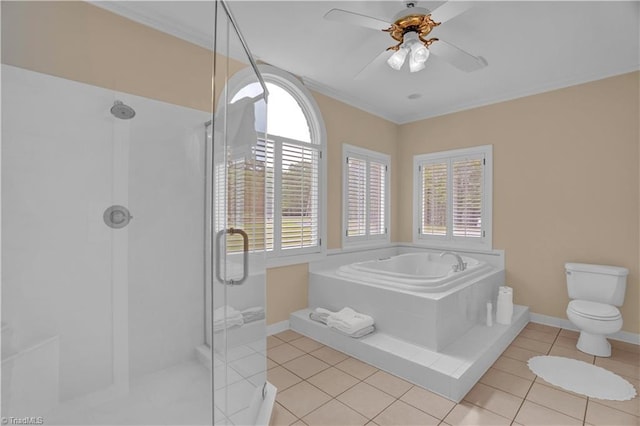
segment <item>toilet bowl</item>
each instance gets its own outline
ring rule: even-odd
[[[612,305],[584,300],[574,300],[569,303],[566,311],[568,319],[577,327],[581,330],[577,345],[578,349],[583,352],[600,357],[607,357],[611,356],[611,345],[604,336],[615,333],[621,330],[623,323],[622,315],[618,309]]]
[[[567,282],[568,295],[571,300],[566,308],[567,318],[581,331],[576,348],[583,352],[600,357],[611,357],[611,347],[605,336],[621,330],[623,323],[622,316],[617,307],[622,306],[625,295],[628,269],[622,267],[614,266],[572,263],[565,263]]]

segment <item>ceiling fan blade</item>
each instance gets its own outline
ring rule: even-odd
[[[463,71],[470,72],[478,70],[487,66],[488,64],[484,58],[480,56],[477,57],[470,54],[451,44],[441,40],[438,40],[429,47],[429,51],[448,62],[457,68]]]
[[[385,21],[376,18],[361,14],[340,9],[332,9],[324,15],[324,19],[335,21],[378,30],[383,30],[389,28],[391,24]]]
[[[469,2],[448,1],[439,7],[434,10],[431,14],[432,19],[436,22],[442,23],[447,21],[461,14],[469,9],[473,7],[473,3]]]
[[[363,79],[367,77],[373,70],[378,69],[384,64],[391,54],[388,50],[384,50],[372,60],[361,69],[358,73],[354,75],[354,79]]]

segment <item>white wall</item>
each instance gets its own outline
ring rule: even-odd
[[[205,122],[211,118],[208,114],[182,107],[130,95],[128,102],[137,110],[137,115],[132,119],[130,153],[129,204],[134,218],[129,227],[129,338],[131,374],[135,376],[160,369],[195,355],[194,348],[204,342],[205,301],[204,290],[204,144]]]
[[[111,283],[112,273],[110,232],[99,225],[101,214],[95,206],[108,206],[111,201],[112,181],[111,156],[112,126],[108,107],[113,101],[113,94],[97,88],[2,66],[2,320],[12,327],[14,346],[19,349],[45,336],[60,335],[60,397],[65,399],[108,386],[112,379],[112,353]]]
[[[156,370],[194,356],[194,348],[204,341],[203,233],[203,138],[206,113],[2,65],[2,320],[12,327],[15,346],[25,346],[43,336],[60,335],[60,397],[64,400],[112,385],[114,366],[114,338],[128,336],[128,350],[115,359],[128,361],[131,377]],[[114,202],[121,202],[115,178],[128,183],[128,206],[135,218],[126,229],[129,244],[121,247],[122,235],[104,225],[101,212]],[[108,111],[117,98],[136,108],[137,115],[124,128]],[[115,139],[127,137],[129,159],[112,158]],[[125,285],[124,306],[118,302],[115,291]],[[128,315],[130,321],[118,330],[118,320]],[[128,249],[128,258],[122,263],[117,256]],[[128,170],[117,169],[128,162]]]

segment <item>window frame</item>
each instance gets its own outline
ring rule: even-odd
[[[414,244],[453,249],[464,249],[479,250],[492,249],[492,211],[493,189],[493,145],[483,145],[474,147],[417,155],[413,157],[413,240]],[[483,237],[459,237],[453,236],[452,223],[453,219],[452,198],[453,174],[451,162],[456,159],[467,157],[480,157],[484,157],[484,163],[482,179],[482,209],[481,214]],[[425,235],[421,233],[422,219],[423,215],[422,208],[423,194],[421,165],[437,163],[447,161],[449,165],[447,169],[447,232],[445,236],[431,235]]]
[[[351,247],[376,246],[385,245],[390,243],[390,195],[391,156],[383,153],[343,143],[342,154],[342,248]],[[385,193],[384,208],[384,225],[386,232],[380,235],[369,235],[370,227],[368,201],[365,210],[367,217],[365,221],[366,235],[362,236],[348,236],[348,169],[347,162],[349,157],[353,157],[366,161],[367,178],[366,185],[366,193],[370,185],[369,178],[369,164],[371,161],[381,163],[386,166],[384,189]]]
[[[287,72],[273,66],[259,63],[258,68],[265,82],[277,85],[290,94],[297,102],[307,120],[309,127],[311,142],[292,140],[284,137],[271,135],[267,132],[266,139],[274,142],[274,151],[278,150],[276,143],[282,148],[282,143],[288,143],[292,142],[297,145],[312,146],[319,151],[318,166],[318,199],[317,203],[318,225],[317,235],[318,239],[318,246],[290,249],[282,249],[282,247],[276,247],[276,242],[280,242],[282,229],[281,219],[276,216],[281,212],[282,192],[274,189],[274,229],[276,221],[281,223],[274,231],[274,243],[273,250],[265,250],[268,266],[280,266],[305,262],[312,260],[316,257],[326,255],[327,246],[326,217],[326,194],[327,190],[326,173],[326,157],[327,135],[325,126],[321,111],[311,92],[294,76]],[[228,91],[230,99],[248,84],[255,83],[255,76],[251,67],[239,71],[230,78],[224,90]],[[276,166],[274,172],[281,177],[283,168]]]

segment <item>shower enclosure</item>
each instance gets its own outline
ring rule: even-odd
[[[2,2],[2,423],[100,425],[267,424],[276,391],[266,380],[265,270],[264,255],[264,173],[259,146],[265,137],[267,91],[226,3],[222,2]],[[157,16],[174,16],[177,26],[181,16],[197,17],[211,31],[196,43],[153,29],[124,16],[143,17],[147,11]],[[235,72],[250,67],[260,92],[251,97],[235,97],[225,85]]]

